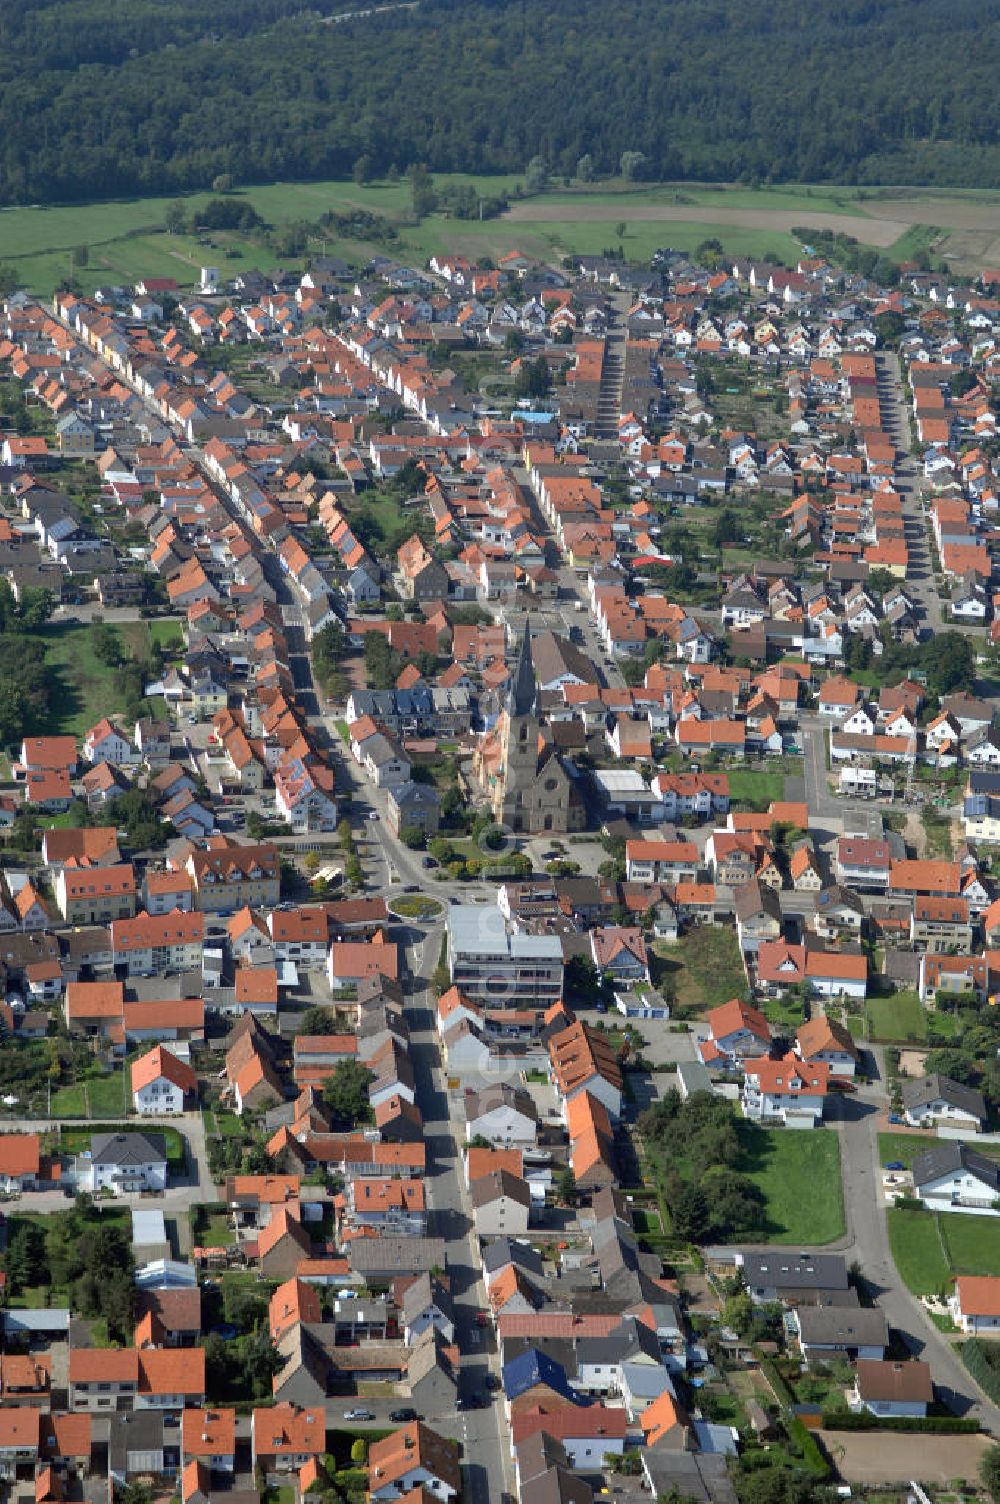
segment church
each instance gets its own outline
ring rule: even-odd
[[[537,708],[538,692],[532,656],[530,627],[527,621],[518,659],[508,690],[507,701],[496,726],[482,737],[474,758],[474,772],[489,797],[495,820],[515,834],[562,833],[580,831],[586,827],[586,809],[577,774],[543,735]]]

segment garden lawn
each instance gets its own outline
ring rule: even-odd
[[[870,1038],[877,1041],[924,1042],[927,1037],[927,1016],[916,992],[900,992],[889,997],[868,999],[866,1008]]]
[[[745,804],[755,811],[764,813],[773,801],[784,799],[785,776],[780,772],[738,768],[727,769],[731,802],[735,804]]]
[[[1000,1276],[1000,1239],[995,1218],[957,1213],[939,1213],[892,1208],[887,1212],[890,1243],[898,1272],[910,1290],[919,1295],[937,1293],[945,1289],[953,1278],[960,1274]]]
[[[196,1242],[202,1247],[211,1248],[225,1247],[233,1245],[235,1241],[235,1234],[224,1207],[213,1211],[203,1218],[199,1226],[192,1229],[192,1234]]]
[[[755,1182],[766,1199],[768,1222],[766,1235],[771,1242],[806,1246],[826,1244],[843,1235],[845,1227],[840,1166],[839,1140],[834,1130],[818,1128],[814,1130],[765,1129],[744,1120],[736,1126],[745,1153],[736,1168]]]
[[[51,1098],[51,1114],[55,1117],[84,1118],[87,1116],[87,1104],[84,1086],[80,1084],[61,1088],[53,1092]],[[88,1138],[90,1130],[84,1130]]]
[[[885,1132],[878,1135],[879,1159],[883,1166],[896,1161],[900,1162],[909,1170],[918,1154],[928,1149],[940,1146],[941,1142],[933,1133],[901,1133]],[[1000,1159],[1000,1143],[980,1143],[975,1141],[975,1135],[969,1135],[977,1151],[990,1159]],[[997,1234],[1000,1241],[1000,1229]],[[954,1220],[965,1220],[960,1217]]]
[[[726,927],[705,925],[692,928],[675,944],[654,944],[653,983],[662,988],[678,1014],[699,1012],[719,1005],[745,992],[747,984],[737,937],[734,931]]]
[[[115,669],[102,662],[93,651],[92,627],[88,624],[47,625],[39,636],[46,648],[46,665],[53,675],[52,710],[49,729],[53,733],[72,734],[80,737],[103,716],[112,715],[124,707],[115,689]]]
[[[125,1079],[122,1072],[115,1072],[107,1076],[89,1079],[85,1082],[89,1107],[89,1115],[93,1118],[119,1118],[129,1110],[131,1104]]]

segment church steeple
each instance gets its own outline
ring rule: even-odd
[[[524,633],[516,668],[511,681],[508,699],[508,715],[516,717],[530,716],[535,712],[537,690],[531,646],[530,620],[526,615]]]

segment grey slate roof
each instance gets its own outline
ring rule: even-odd
[[[91,1156],[93,1165],[115,1165],[125,1167],[138,1166],[154,1163],[165,1163],[167,1158],[163,1136],[156,1134],[147,1135],[136,1133],[119,1134],[95,1133],[91,1139]]]
[[[902,1099],[905,1109],[918,1109],[940,1100],[983,1121],[987,1115],[984,1096],[978,1091],[939,1073],[934,1073],[920,1078],[905,1081],[902,1087]]]
[[[959,1141],[953,1141],[939,1144],[917,1156],[912,1167],[914,1185],[917,1189],[950,1174],[969,1173],[1000,1196],[1000,1163],[990,1159]]]
[[[748,1288],[803,1289],[846,1289],[848,1284],[846,1263],[842,1256],[835,1254],[819,1254],[774,1248],[769,1250],[745,1252],[742,1257],[742,1269]]]
[[[863,1346],[885,1346],[888,1341],[888,1324],[884,1312],[878,1308],[854,1308],[835,1306],[809,1306],[799,1309],[797,1316],[802,1344],[855,1348]]]
[[[541,1280],[543,1273],[543,1263],[539,1254],[529,1243],[506,1237],[500,1237],[486,1246],[483,1253],[483,1265],[486,1273],[494,1273],[512,1263],[528,1275]]]

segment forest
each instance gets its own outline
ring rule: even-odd
[[[556,177],[572,178],[582,158],[596,177],[616,172],[625,152],[636,176],[659,180],[1000,186],[1000,100],[994,83],[1000,52],[1000,5],[994,0],[773,0],[623,0],[612,9],[601,0],[421,0],[412,8],[328,24],[326,0],[214,0],[22,0],[0,7],[0,204],[76,202],[126,195],[204,190],[223,174],[237,184],[350,176],[360,160],[372,175],[424,162],[432,171],[519,172],[539,156]]]

